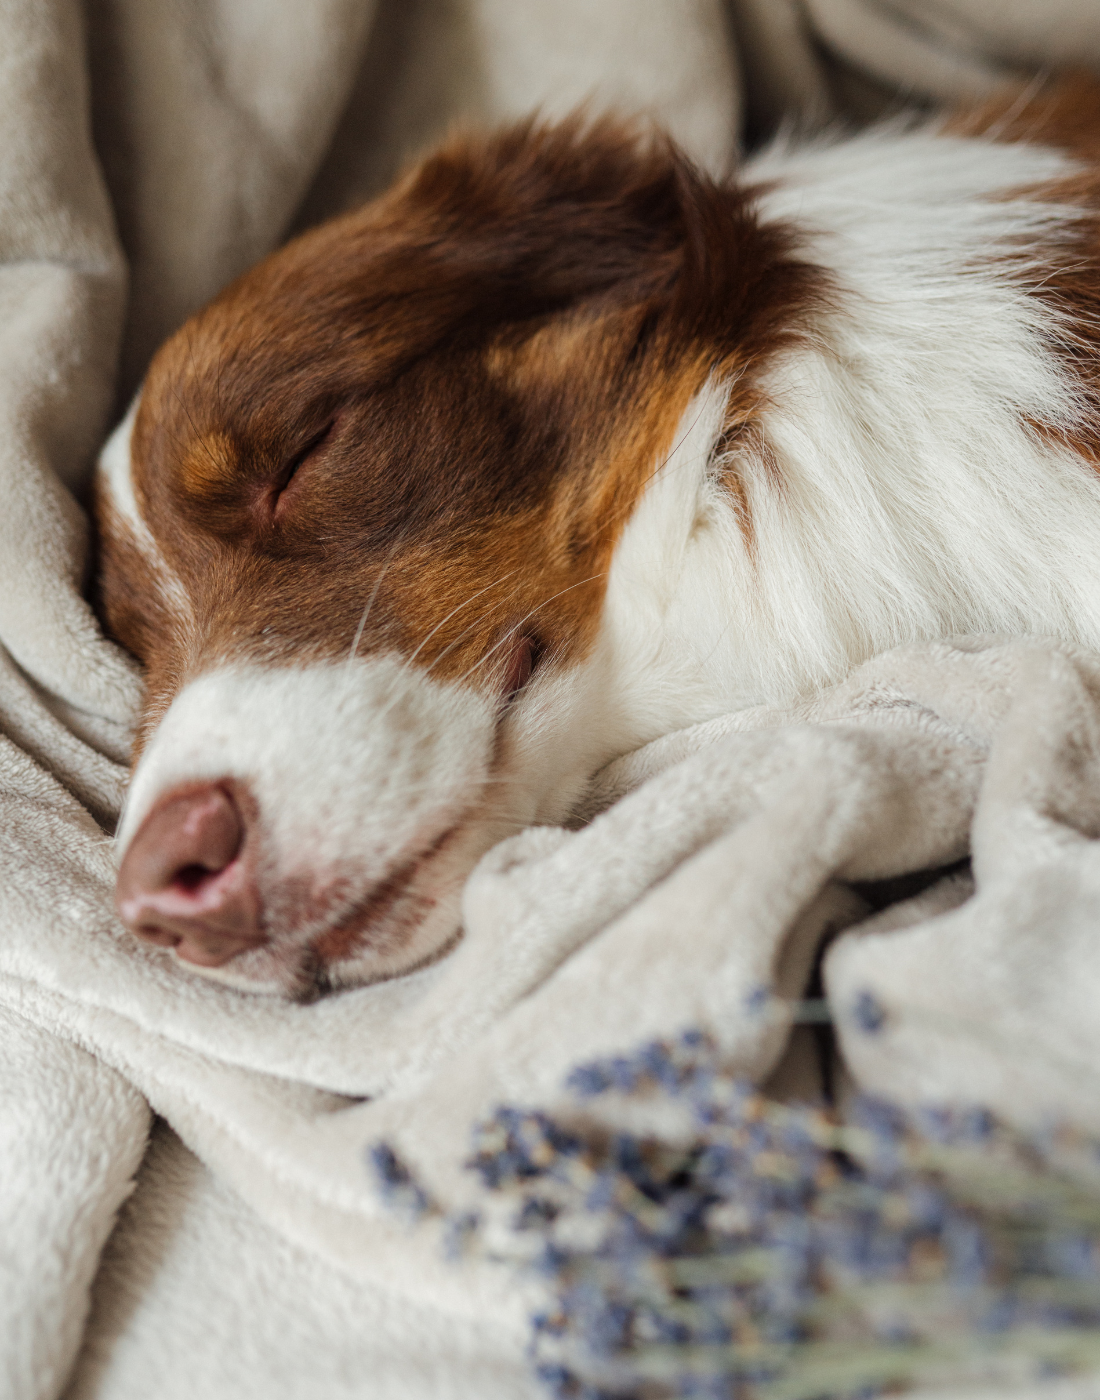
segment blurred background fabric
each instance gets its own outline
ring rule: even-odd
[[[378,192],[414,156],[458,122],[493,124],[538,110],[553,117],[583,104],[658,121],[706,168],[719,174],[782,127],[805,131],[964,100],[1067,62],[1100,70],[1100,7],[1095,0],[0,0],[0,614],[0,1037],[6,1074],[0,1135],[0,1392],[14,1400],[105,1400],[368,1395],[399,1400],[446,1394],[484,1400],[527,1393],[514,1338],[475,1332],[351,1285],[262,1224],[166,1127],[158,1130],[119,1230],[110,1232],[149,1131],[149,1108],[118,1069],[43,1030],[18,955],[47,929],[83,941],[93,923],[110,939],[112,866],[108,837],[124,792],[129,734],[141,688],[136,665],[102,635],[88,600],[91,541],[86,507],[93,458],[161,340],[222,287],[293,232]],[[255,1306],[241,1309],[242,1278]],[[108,1261],[92,1285],[107,1236]]]
[[[594,4],[573,0],[314,0],[309,5],[258,0],[91,0],[87,18],[93,107],[93,139],[103,164],[133,281],[124,343],[121,393],[130,393],[152,351],[178,323],[297,227],[377,194],[409,159],[459,121],[496,124],[539,109],[552,116],[582,103],[652,113],[702,161],[720,168],[731,156],[739,118],[736,66],[719,0],[636,0]]]

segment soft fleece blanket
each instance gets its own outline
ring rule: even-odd
[[[863,1086],[905,1098],[979,1099],[1019,1121],[1057,1113],[1100,1127],[1100,855],[1100,661],[1043,639],[950,641],[880,657],[832,693],[787,712],[750,712],[659,742],[602,774],[584,831],[531,831],[491,853],[468,886],[464,941],[437,968],[299,1008],[208,985],[126,936],[111,916],[111,848],[140,676],[101,635],[85,599],[89,530],[80,504],[94,452],[163,335],[287,232],[369,194],[457,115],[489,120],[592,102],[651,113],[713,170],[734,158],[740,129],[760,137],[786,116],[807,124],[986,90],[1009,74],[1067,56],[1100,64],[1100,22],[1090,1],[737,0],[415,0],[0,0],[0,544],[0,1394],[19,1400],[280,1396],[513,1397],[536,1393],[523,1367],[523,1303],[508,1277],[442,1263],[430,1229],[411,1231],[385,1214],[364,1167],[364,1148],[387,1136],[443,1201],[460,1206],[474,1188],[461,1167],[472,1119],[502,1098],[552,1103],[573,1060],[699,1024],[713,1030],[743,1072],[762,1080],[782,1063],[792,1010],[822,936],[843,927],[824,969],[849,1069]],[[957,877],[873,920],[845,883],[949,863],[971,849],[976,887]]]

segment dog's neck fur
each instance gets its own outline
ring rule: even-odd
[[[911,159],[916,136],[876,132],[805,159],[772,150],[746,172],[766,180],[781,163],[785,181],[761,198],[766,217],[799,216],[812,232],[810,253],[834,275],[838,302],[818,318],[815,341],[782,355],[764,378],[758,433],[720,454],[725,388],[710,383],[685,415],[673,453],[655,476],[616,549],[593,670],[600,672],[602,726],[587,714],[584,728],[605,727],[608,755],[738,706],[784,702],[837,679],[859,662],[902,641],[969,632],[1034,630],[1100,645],[1100,568],[1081,565],[1100,558],[1100,479],[1079,455],[1030,423],[1081,429],[1081,398],[1053,350],[1061,329],[1051,307],[1022,293],[1017,248],[1023,235],[1056,246],[1081,211],[1012,193],[1066,175],[1073,164],[1049,149],[927,138],[919,162]]]

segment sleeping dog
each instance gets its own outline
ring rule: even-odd
[[[441,954],[458,935],[462,884],[486,849],[528,823],[565,823],[600,766],[649,740],[741,706],[785,701],[836,680],[868,656],[905,641],[975,631],[1051,633],[1100,648],[1100,88],[1081,77],[930,126],[889,125],[848,138],[764,151],[727,183],[706,178],[668,141],[607,120],[523,125],[489,137],[452,139],[377,201],[301,236],[231,285],[159,350],[135,404],[104,450],[97,477],[102,609],[109,631],[146,666],[147,696],[119,843],[118,912],[132,931],[226,981],[298,996],[406,972]]]

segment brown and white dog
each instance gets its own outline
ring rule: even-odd
[[[458,936],[460,889],[480,854],[521,825],[564,822],[601,765],[652,738],[744,705],[785,700],[836,679],[869,655],[908,640],[975,631],[1040,631],[1100,646],[1100,97],[1095,83],[1075,78],[931,128],[896,125],[756,157],[728,184],[705,178],[670,144],[604,121],[525,127],[445,145],[375,203],[301,236],[229,287],[161,348],[137,402],[104,451],[97,480],[104,614],[110,632],[146,665],[149,689],[120,843],[118,909],[132,931],[231,981],[298,995],[400,973],[434,958]]]

